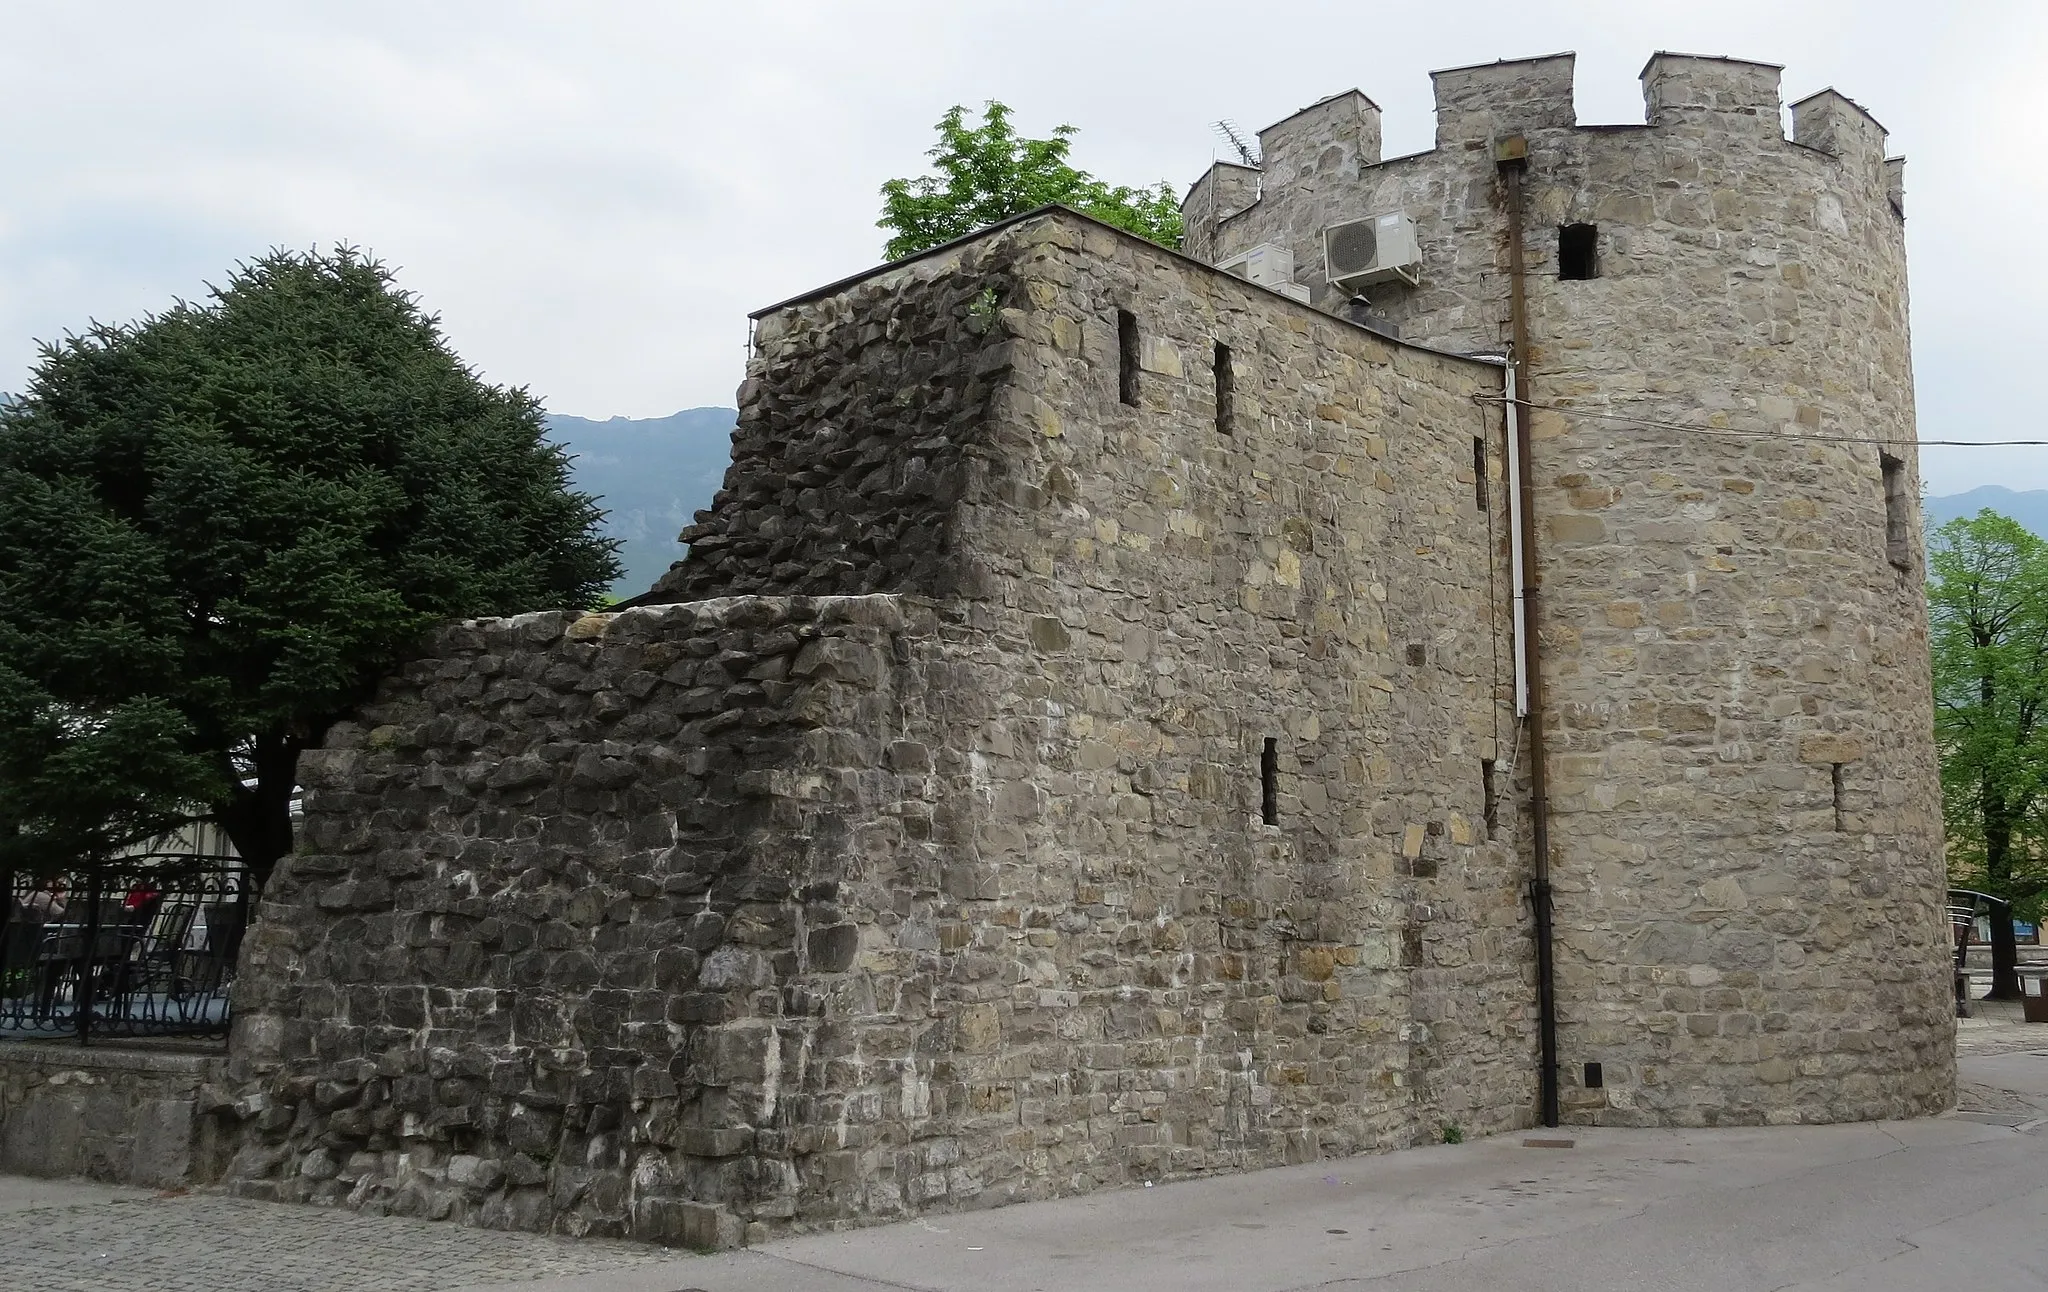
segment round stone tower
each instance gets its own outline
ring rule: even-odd
[[[1261,133],[1261,166],[1217,165],[1187,200],[1188,250],[1215,263],[1265,243],[1288,250],[1317,304],[1445,349],[1504,353],[1511,335],[1508,219],[1497,156],[1526,147],[1524,230],[1532,450],[1555,916],[1558,1049],[1565,1119],[1617,1124],[1712,1124],[1870,1119],[1936,1111],[1952,1101],[1954,1075],[1937,768],[1932,732],[1899,161],[1885,158],[1883,127],[1855,103],[1829,89],[1791,105],[1792,137],[1784,134],[1776,65],[1660,53],[1644,69],[1645,125],[1579,126],[1568,54],[1435,73],[1437,137],[1433,151],[1382,161],[1378,107],[1356,91],[1326,99]],[[1323,230],[1388,213],[1408,217],[1418,251],[1405,276],[1339,288],[1324,279]]]

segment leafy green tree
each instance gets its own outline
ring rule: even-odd
[[[2048,885],[2048,545],[2016,522],[1989,510],[1951,521],[1935,532],[1929,553],[1929,598],[1935,710],[1951,875],[1956,882],[2012,902],[1992,916],[1993,997],[2018,996],[2013,916],[2038,920]]]
[[[966,125],[966,108],[954,105],[937,124],[939,142],[929,153],[937,173],[910,179],[892,179],[883,185],[884,210],[878,226],[891,232],[884,254],[893,260],[936,246],[1006,218],[1056,202],[1174,249],[1181,245],[1182,221],[1178,203],[1168,183],[1136,188],[1109,185],[1070,165],[1067,159],[1076,128],[1061,124],[1048,139],[1020,138],[1010,124],[1011,110],[1000,102],[989,101],[979,128]]]
[[[526,391],[487,385],[451,352],[438,326],[381,264],[346,246],[329,254],[276,252],[236,269],[224,288],[131,325],[103,325],[44,347],[25,396],[0,409],[0,862],[46,870],[90,860],[158,833],[199,804],[261,878],[291,846],[296,762],[436,620],[591,604],[618,573],[613,541],[599,537],[597,501],[570,489],[566,455],[543,438],[542,406]]]

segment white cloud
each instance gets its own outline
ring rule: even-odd
[[[495,379],[530,385],[563,412],[644,415],[729,400],[740,375],[746,311],[874,262],[878,184],[920,167],[932,123],[948,104],[1003,98],[1034,133],[1065,120],[1081,127],[1080,163],[1116,180],[1189,182],[1217,152],[1208,122],[1227,116],[1255,129],[1330,91],[1357,84],[1385,107],[1389,154],[1429,146],[1429,69],[1576,48],[1582,120],[1640,120],[1636,71],[1654,48],[1733,54],[1784,63],[1788,99],[1831,83],[1871,108],[1907,156],[1922,434],[1930,438],[2011,438],[2037,434],[2031,377],[2033,306],[2048,290],[2030,235],[2045,183],[2031,158],[2048,24],[2035,5],[1718,3],[1222,4],[1175,4],[439,4],[11,6],[0,56],[0,169],[0,390],[19,386],[39,336],[161,307],[265,247],[352,240],[384,255],[446,323],[461,353]],[[1937,493],[1991,481],[2048,488],[2048,450],[1928,450],[1925,471]]]

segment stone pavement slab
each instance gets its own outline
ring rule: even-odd
[[[843,1287],[814,1279],[819,1270],[869,1280],[861,1286],[1012,1292],[1082,1286],[1135,1292],[1256,1292],[1375,1287],[1410,1289],[1695,1289],[1722,1292],[1791,1288],[1858,1270],[1862,1290],[1925,1285],[1893,1281],[1881,1266],[1912,1247],[1903,1236],[2030,1199],[2044,1181],[2036,1167],[2048,1138],[1947,1118],[1901,1125],[1701,1131],[1582,1131],[1573,1150],[1525,1149],[1515,1137],[933,1220],[928,1224],[772,1243],[745,1258],[723,1256],[692,1277],[710,1292],[749,1287],[750,1260],[788,1261],[782,1288]],[[2048,1261],[2048,1239],[2036,1224],[2001,1236],[1997,1269]],[[1979,1281],[1976,1287],[2040,1286]]]
[[[848,1292],[903,1288],[976,1292],[1049,1292],[1073,1288],[1119,1292],[1335,1292],[1339,1289],[1468,1292],[1471,1288],[1723,1292],[1856,1287],[1857,1292],[1924,1291],[1930,1278],[1952,1273],[1977,1292],[2048,1286],[2047,1174],[2039,1169],[2048,1136],[1949,1117],[1883,1125],[1678,1131],[1577,1131],[1573,1150],[1530,1149],[1515,1137],[1106,1194],[772,1243],[759,1249],[594,1277],[523,1285],[523,1292],[758,1292]],[[489,1284],[466,1292],[516,1292]]]
[[[2048,1038],[2037,1050],[2015,1050],[1979,1056],[1967,1065],[1973,1084],[1999,1089],[2048,1111]]]

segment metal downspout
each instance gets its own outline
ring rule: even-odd
[[[1547,775],[1540,640],[1540,588],[1535,537],[1531,440],[1526,412],[1531,394],[1524,244],[1524,182],[1527,166],[1527,144],[1523,136],[1510,136],[1496,146],[1496,161],[1506,196],[1513,376],[1508,412],[1519,479],[1519,537],[1525,635],[1528,743],[1531,764],[1532,910],[1535,928],[1540,1060],[1539,1078],[1541,1117],[1546,1128],[1559,1125],[1559,1103]]]

